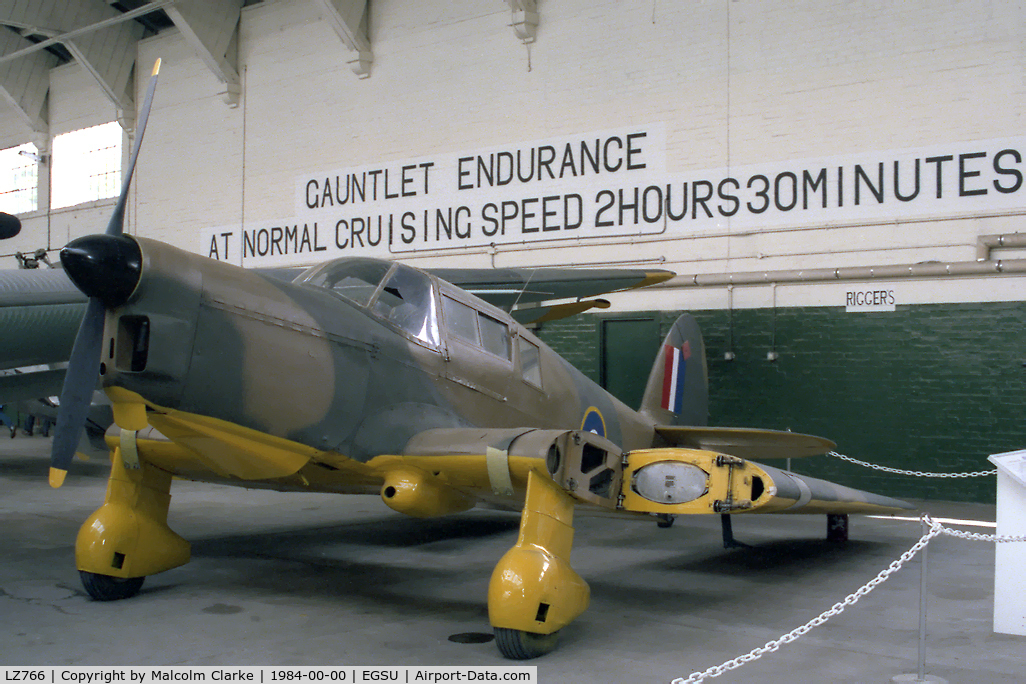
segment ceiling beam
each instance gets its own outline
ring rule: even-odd
[[[511,24],[518,39],[526,43],[531,43],[535,41],[539,17],[537,10],[537,0],[505,0],[511,11]]]
[[[232,108],[238,105],[241,88],[237,56],[238,28],[243,0],[178,0],[175,4],[165,8],[166,12],[197,55],[224,86],[223,98]]]
[[[131,78],[135,60],[137,44],[143,33],[143,28],[136,23],[123,21],[122,15],[102,0],[35,0],[29,3],[22,0],[0,0],[0,23],[11,25],[32,33],[59,39],[80,64],[95,80],[117,109],[119,123],[128,130],[134,127],[135,114]]]
[[[49,131],[48,110],[49,72],[58,62],[55,56],[45,52],[37,52],[11,62],[0,62],[0,96],[10,105],[30,130],[36,133],[36,138],[47,139]],[[0,55],[4,56],[18,51],[33,44],[8,28],[0,28]]]
[[[370,44],[368,28],[369,18],[368,0],[311,0],[320,11],[322,16],[333,29],[348,49],[353,53],[351,58],[347,63],[354,73],[361,79],[369,77],[373,56]]]

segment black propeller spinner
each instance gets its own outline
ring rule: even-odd
[[[159,58],[154,66],[139,119],[136,137],[118,200],[104,234],[80,238],[68,244],[61,252],[61,260],[70,278],[90,298],[76,337],[61,394],[58,418],[52,445],[49,483],[56,488],[62,485],[75,452],[90,406],[98,375],[104,325],[105,309],[120,306],[128,300],[138,283],[142,268],[140,249],[134,239],[123,235],[124,216],[128,193],[153,100],[160,64]]]
[[[7,239],[15,236],[20,233],[22,226],[19,217],[6,213],[0,212],[0,239]]]

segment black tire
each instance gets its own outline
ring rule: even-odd
[[[83,571],[79,571],[84,588],[95,601],[111,601],[129,598],[138,593],[146,577],[120,578]]]
[[[545,655],[553,651],[557,645],[558,637],[558,632],[550,634],[539,634],[513,629],[495,627],[494,631],[496,644],[502,655],[506,658],[514,660],[524,660],[531,659]]]

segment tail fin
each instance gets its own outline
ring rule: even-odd
[[[690,314],[684,314],[677,319],[666,337],[654,363],[648,379],[640,411],[658,424],[672,425],[706,426],[708,421],[708,383],[705,351],[701,331],[698,324]]]

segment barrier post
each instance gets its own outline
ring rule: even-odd
[[[892,684],[918,683],[948,684],[947,680],[933,675],[925,674],[926,662],[926,654],[927,600],[928,590],[927,586],[928,564],[928,543],[920,550],[920,564],[919,631],[917,669],[916,674],[905,674],[897,675],[891,678]],[[930,527],[925,519],[921,519],[921,527],[924,538],[930,530]]]

